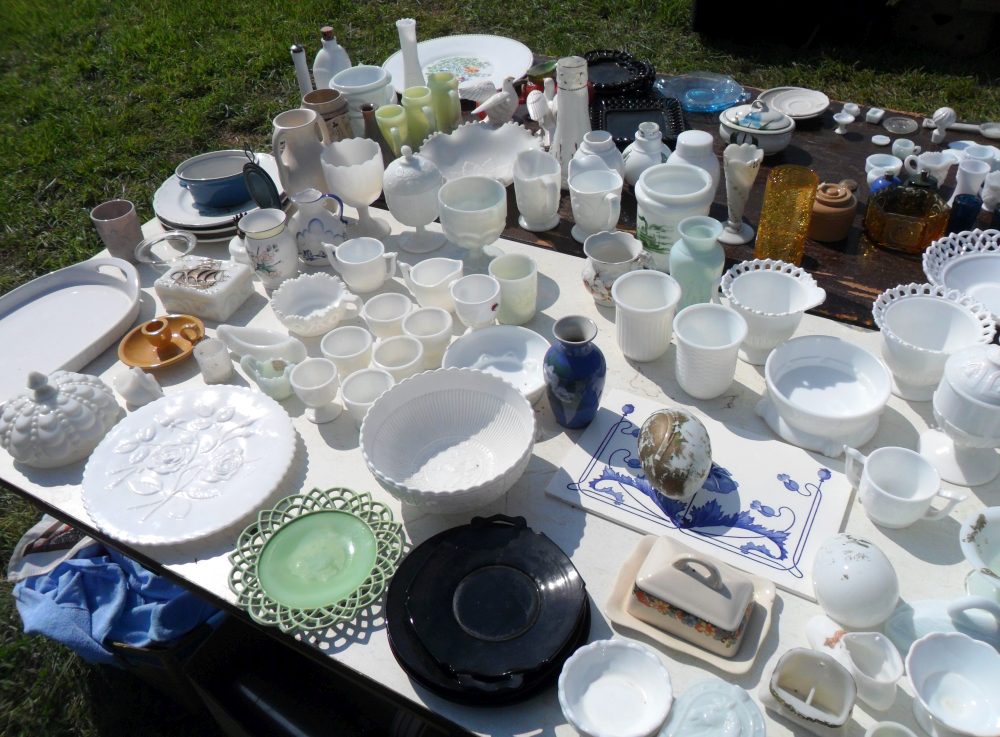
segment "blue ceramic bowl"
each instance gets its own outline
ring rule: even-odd
[[[226,208],[241,204],[251,199],[243,175],[243,167],[248,161],[243,150],[224,150],[199,155],[188,159],[177,166],[175,172],[182,186],[189,190],[196,205],[202,208]]]

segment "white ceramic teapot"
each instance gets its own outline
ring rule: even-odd
[[[451,285],[463,276],[464,263],[460,260],[436,257],[421,262],[413,266],[400,262],[399,267],[403,275],[404,283],[422,307],[440,307],[453,312],[455,307],[450,291]]]

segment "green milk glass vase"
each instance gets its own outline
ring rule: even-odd
[[[670,250],[669,259],[670,273],[681,286],[682,296],[677,308],[678,311],[693,304],[710,302],[724,268],[725,257],[724,250],[718,239],[724,229],[722,223],[710,217],[704,216],[691,216],[680,221],[677,227],[680,238]]]

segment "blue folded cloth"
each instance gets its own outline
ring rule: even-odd
[[[125,556],[97,544],[81,549],[75,558],[64,561],[48,573],[27,578],[16,585],[13,591],[26,634],[42,634],[68,646],[90,663],[114,663],[114,656],[105,646],[105,642],[120,642],[137,647],[169,643],[218,613],[217,609],[193,594],[144,568]]]

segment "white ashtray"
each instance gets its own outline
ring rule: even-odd
[[[335,328],[351,305],[359,312],[362,305],[361,299],[347,290],[340,278],[323,273],[312,273],[284,281],[271,297],[271,307],[277,318],[289,331],[305,337],[321,335]]]
[[[558,679],[558,699],[564,716],[577,731],[586,737],[644,737],[653,733],[664,723],[674,699],[669,674],[654,649],[636,642],[621,640],[599,640],[579,649],[565,663]]]
[[[867,443],[877,430],[879,416],[887,403],[891,390],[891,374],[882,362],[869,352],[840,338],[819,335],[794,338],[777,347],[768,357],[764,367],[768,395],[758,403],[757,411],[775,432],[787,442],[834,457],[841,456],[845,444],[854,447]]]
[[[545,384],[542,368],[544,357],[550,346],[546,339],[534,331],[524,327],[501,325],[473,331],[455,340],[444,353],[443,368],[471,368],[496,376],[512,384],[532,403],[536,402],[544,392]]]

